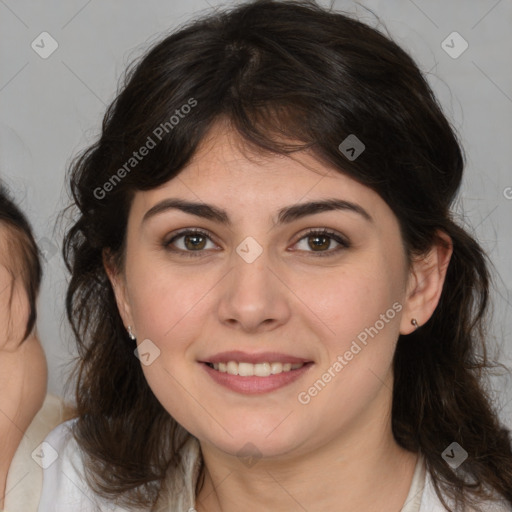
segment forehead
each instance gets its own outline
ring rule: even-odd
[[[288,155],[282,155],[254,150],[248,147],[241,137],[224,123],[216,123],[199,146],[193,157],[177,176],[155,189],[136,193],[133,207],[142,215],[156,203],[170,197],[180,197],[199,202],[215,203],[228,211],[241,211],[247,214],[257,214],[266,211],[276,211],[284,206],[318,199],[337,198],[366,205],[363,207],[373,216],[391,212],[386,204],[375,191],[363,185],[334,167],[322,162],[310,151],[304,150]]]

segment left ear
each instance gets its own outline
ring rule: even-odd
[[[400,326],[400,334],[408,334],[416,328],[411,324],[411,319],[416,319],[419,326],[425,324],[433,313],[440,299],[448,267],[453,251],[453,244],[449,235],[443,231],[437,230],[435,241],[428,253],[412,262],[407,289],[407,294]]]

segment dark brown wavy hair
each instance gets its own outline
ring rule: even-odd
[[[435,242],[437,229],[450,235],[454,246],[440,302],[428,322],[410,335],[399,337],[394,360],[392,428],[397,444],[410,451],[423,453],[438,495],[449,511],[443,495],[453,498],[456,504],[477,504],[487,496],[486,488],[502,495],[512,506],[512,457],[510,432],[501,425],[483,380],[494,365],[486,353],[490,276],[490,263],[479,244],[457,222],[451,209],[463,176],[464,158],[458,139],[422,73],[410,56],[387,36],[349,16],[323,8],[311,1],[259,1],[247,2],[194,20],[159,41],[128,68],[118,94],[106,112],[98,141],[75,158],[70,169],[69,181],[78,216],[66,235],[63,252],[71,277],[67,294],[67,312],[79,349],[76,394],[78,417],[73,433],[88,458],[88,481],[98,493],[131,507],[156,504],[164,478],[179,472],[182,445],[189,434],[164,410],[149,388],[119,314],[102,259],[105,249],[111,252],[122,269],[128,213],[135,191],[152,189],[177,176],[193,155],[214,121],[227,119],[250,148],[282,155],[308,148],[321,160],[377,192],[386,201],[398,219],[409,262],[428,251]],[[455,440],[470,454],[458,471],[450,468],[440,455]],[[352,162],[337,147],[350,134],[355,134],[367,148]],[[135,151],[148,143],[148,136],[158,143],[144,157],[126,166]]]
[[[12,284],[16,279],[21,279],[29,304],[29,312],[23,337],[20,342],[25,341],[33,331],[37,318],[36,303],[42,278],[41,254],[35,239],[29,222],[5,186],[0,183],[0,225],[4,227],[6,236],[4,242],[8,259],[6,267],[12,278]],[[15,286],[12,286],[8,305],[11,305]]]

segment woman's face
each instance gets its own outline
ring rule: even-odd
[[[410,280],[397,218],[377,193],[302,152],[290,158],[279,156],[245,156],[239,152],[230,132],[218,125],[187,167],[178,176],[156,189],[136,193],[128,218],[125,270],[113,278],[119,307],[124,320],[136,334],[143,371],[154,394],[169,413],[206,446],[234,455],[250,451],[267,456],[282,456],[307,452],[334,440],[363,434],[389,420],[392,383],[392,358],[399,333],[411,332],[410,318],[404,316]],[[171,200],[196,204],[195,213],[171,206]],[[325,201],[342,201],[338,208],[305,205]],[[334,235],[316,233],[327,230]]]

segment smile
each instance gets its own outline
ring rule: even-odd
[[[314,366],[314,362],[261,362],[251,363],[229,360],[225,362],[202,362],[201,366],[209,377],[223,388],[245,395],[258,395],[276,391],[290,385],[304,376]]]
[[[226,373],[232,375],[244,377],[249,377],[253,376],[262,377],[267,377],[271,375],[275,375],[292,371],[297,370],[304,366],[304,363],[292,363],[270,362],[266,362],[254,364],[246,362],[227,361],[229,362],[207,363],[209,367],[222,373]]]

